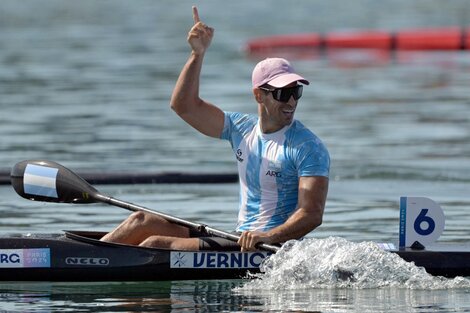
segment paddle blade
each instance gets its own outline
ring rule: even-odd
[[[21,196],[27,199],[38,201],[76,203],[89,203],[96,202],[93,197],[98,193],[96,189],[75,173],[63,166],[55,162],[42,160],[28,160],[17,163],[12,169],[11,174],[11,183],[16,192]]]

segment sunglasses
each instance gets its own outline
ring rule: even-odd
[[[274,99],[281,102],[288,102],[291,96],[293,96],[295,100],[298,100],[302,95],[303,87],[302,85],[298,85],[296,86],[287,88],[283,88],[269,89],[265,87],[259,87],[259,89],[266,91],[271,92]]]

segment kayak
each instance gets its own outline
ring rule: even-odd
[[[87,281],[145,281],[223,279],[237,279],[247,277],[249,273],[259,273],[261,262],[273,252],[261,251],[250,252],[230,251],[180,251],[140,247],[99,241],[105,232],[77,231],[67,231],[63,233],[33,234],[16,234],[6,235],[0,238],[0,281],[66,281],[70,282]],[[465,245],[455,246],[442,245],[431,248],[417,248],[395,249],[394,245],[387,244],[385,249],[398,254],[404,259],[424,268],[431,274],[449,277],[462,276],[470,276],[470,247]]]
[[[242,278],[250,272],[258,272],[261,263],[271,252],[211,251],[174,251],[103,242],[98,240],[106,233],[101,232],[79,231],[66,231],[65,233],[39,234],[13,234],[0,238],[0,281],[151,281],[217,279],[231,279]]]
[[[257,272],[262,261],[268,256],[270,252],[208,251],[174,251],[103,242],[98,240],[106,233],[81,231],[66,231],[65,233],[39,234],[13,234],[0,238],[0,280],[5,281],[159,281],[168,280],[231,279],[242,278],[250,272]]]

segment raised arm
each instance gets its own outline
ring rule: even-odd
[[[180,74],[173,92],[171,100],[171,108],[185,121],[200,132],[208,136],[219,138],[222,132],[224,121],[224,115],[223,111],[214,105],[200,98],[199,93],[200,77],[204,56],[206,51],[210,45],[215,30],[201,22],[199,16],[197,8],[193,6],[193,14],[194,24],[188,34],[188,42],[192,50],[190,56]]]

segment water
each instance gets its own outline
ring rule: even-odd
[[[344,238],[331,237],[324,239],[306,239],[302,241],[287,242],[285,248],[262,264],[262,273],[252,275],[257,278],[247,283],[237,290],[243,291],[274,290],[293,290],[339,288],[346,288],[367,289],[389,287],[411,289],[424,289],[428,290],[439,289],[470,288],[470,280],[460,277],[453,279],[447,279],[430,275],[423,269],[403,260],[397,255],[392,255],[388,252],[383,250],[375,242],[368,242],[352,243]]]
[[[396,267],[384,278],[373,264],[380,259],[380,254],[370,252],[368,241],[397,241],[399,196],[428,196],[441,204],[446,214],[446,230],[439,241],[469,243],[470,223],[467,212],[470,205],[470,57],[467,52],[414,52],[391,54],[351,51],[329,52],[325,55],[291,55],[294,66],[313,83],[305,90],[296,117],[312,129],[326,142],[332,157],[331,183],[323,225],[308,237],[321,249],[305,246],[303,251],[350,261],[353,255],[370,257],[367,267],[353,266],[364,284],[339,285],[334,281],[315,279],[329,273],[327,269],[318,272],[308,253],[288,257],[296,262],[298,280],[290,281],[288,262],[273,261],[280,273],[269,272],[258,281],[190,281],[176,282],[68,284],[62,283],[8,283],[0,285],[0,306],[2,310],[20,312],[93,311],[270,311],[369,312],[470,312],[468,279],[444,280],[430,278],[404,265]],[[0,134],[0,167],[6,170],[20,160],[34,158],[55,160],[75,170],[102,171],[130,171],[235,172],[235,163],[228,144],[198,134],[176,117],[168,105],[174,83],[188,55],[186,35],[192,22],[190,6],[197,3],[202,19],[216,29],[215,39],[205,61],[201,85],[201,95],[225,110],[255,112],[250,83],[251,70],[258,59],[245,56],[243,45],[251,38],[273,34],[330,31],[341,29],[402,29],[431,26],[470,25],[470,5],[468,1],[337,1],[297,1],[287,4],[279,1],[195,1],[92,1],[66,2],[55,0],[31,1],[7,1],[0,2]],[[216,185],[149,185],[97,186],[101,191],[125,200],[229,231],[235,226],[238,188],[236,184]],[[127,216],[126,210],[100,205],[64,205],[29,202],[16,196],[10,186],[0,186],[0,232],[57,232],[64,229],[109,230]],[[331,245],[343,247],[337,253],[329,254]],[[388,276],[401,278],[383,283]]]

